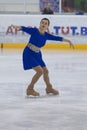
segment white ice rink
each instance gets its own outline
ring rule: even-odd
[[[43,58],[45,59],[47,66],[49,70],[50,78],[54,88],[58,89],[60,93],[60,95],[56,96],[47,96],[45,92],[45,85],[43,81],[42,76],[36,85],[35,88],[39,93],[40,91],[41,96],[36,98],[34,97],[26,97],[26,90],[27,86],[31,79],[34,74],[33,70],[24,71],[22,67],[22,51],[9,51],[3,50],[3,52],[0,52],[0,130],[87,130],[87,52],[73,50],[69,51],[43,51]]]

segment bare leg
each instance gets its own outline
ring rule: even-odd
[[[58,94],[60,93],[56,90],[52,88],[52,83],[51,85],[48,73],[48,69],[45,67],[43,67],[43,78],[46,84],[46,93],[52,93],[56,95],[57,94]]]
[[[38,66],[34,68],[33,68],[36,72],[36,73],[33,77],[30,84],[28,86],[27,91],[27,95],[30,95],[39,96],[39,93],[34,90],[34,86],[35,84],[39,79],[43,73],[43,69],[39,66]]]
[[[46,86],[50,86],[51,85],[48,73],[49,73],[47,68],[45,67],[43,67],[43,78],[46,84]]]

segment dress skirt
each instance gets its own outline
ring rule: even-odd
[[[23,52],[23,66],[24,70],[31,69],[38,66],[45,67],[46,66],[45,63],[42,58],[42,54],[40,50],[40,52],[35,52],[29,49],[30,48],[26,46]]]

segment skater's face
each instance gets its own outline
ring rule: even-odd
[[[40,24],[40,28],[45,31],[48,29],[49,25],[49,24],[48,20],[41,20]]]

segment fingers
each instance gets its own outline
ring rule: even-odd
[[[75,48],[71,41],[69,39],[70,48],[75,49]]]
[[[70,48],[75,49],[74,45],[71,43],[70,44]]]
[[[11,23],[11,27],[16,28],[16,26],[12,24]]]
[[[11,27],[18,30],[19,32],[21,30],[21,26],[18,26],[11,24]]]

